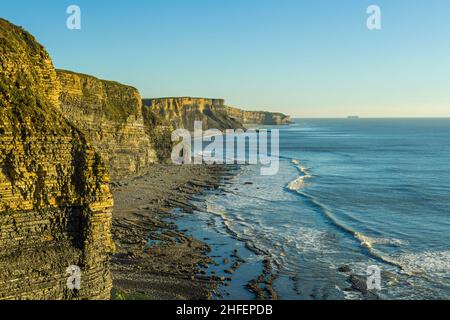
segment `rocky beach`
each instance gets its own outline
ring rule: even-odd
[[[113,298],[118,299],[136,298],[149,299],[167,299],[188,300],[209,299],[221,279],[202,275],[204,269],[214,262],[208,255],[210,249],[208,245],[199,240],[188,236],[174,224],[165,222],[165,219],[175,215],[174,210],[181,209],[186,212],[192,212],[195,208],[190,201],[192,197],[210,189],[217,189],[229,173],[224,167],[154,165],[150,173],[141,177],[114,183],[112,189],[115,202],[112,232],[117,250],[111,261],[111,269],[113,281]]]
[[[178,166],[170,165],[154,165],[151,169],[151,173],[140,177],[112,183],[112,192],[115,200],[112,231],[117,250],[111,261],[111,270],[113,282],[112,299],[202,300],[220,297],[220,288],[229,286],[234,274],[246,261],[241,257],[239,249],[234,249],[229,252],[221,251],[219,255],[211,255],[211,246],[207,244],[212,239],[192,237],[188,232],[193,230],[181,230],[176,223],[180,212],[190,215],[196,215],[195,210],[202,210],[195,205],[199,202],[203,205],[200,195],[213,191],[226,192],[225,187],[238,171],[239,167],[195,165]],[[242,289],[248,291],[250,296],[260,299],[277,299],[277,294],[271,286],[276,275],[272,273],[271,259],[263,259],[261,274],[255,269],[252,278],[239,279]],[[264,258],[264,254],[243,243],[244,248]],[[230,231],[229,240],[235,242],[242,241]]]

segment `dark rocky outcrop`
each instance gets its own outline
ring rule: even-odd
[[[112,205],[112,198],[108,183],[109,179],[105,166],[82,132],[73,126],[61,113],[59,102],[59,82],[51,60],[44,48],[28,33],[0,18],[0,224],[0,299],[108,299],[110,294],[111,284],[108,261],[114,247],[110,234]],[[78,292],[70,290],[67,285],[67,268],[72,265],[81,267],[82,285]]]

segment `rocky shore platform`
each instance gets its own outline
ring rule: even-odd
[[[232,174],[223,166],[203,166],[187,165],[183,166],[165,165],[153,165],[151,173],[141,177],[112,183],[112,191],[115,199],[112,234],[116,245],[116,252],[111,261],[111,270],[113,281],[112,299],[156,299],[199,300],[210,299],[221,279],[211,276],[205,276],[202,270],[214,261],[207,256],[210,250],[208,245],[187,235],[172,222],[167,222],[168,218],[173,217],[175,209],[181,209],[186,212],[192,212],[196,209],[191,203],[190,198],[209,189],[216,189]]]

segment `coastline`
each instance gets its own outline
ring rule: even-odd
[[[200,221],[195,217],[205,203],[204,195],[213,192],[227,192],[225,187],[236,175],[235,167],[226,166],[188,165],[181,166],[169,165],[153,165],[150,173],[143,176],[111,183],[115,201],[112,230],[116,251],[110,262],[113,285],[113,290],[111,296],[112,300],[205,300],[231,297],[227,290],[233,287],[241,292],[246,291],[245,297],[260,300],[275,300],[278,296],[271,284],[277,276],[272,273],[272,260],[235,235],[230,230],[226,230],[226,236],[220,235],[213,227],[208,227],[207,237]],[[258,267],[246,260],[249,253],[260,258]],[[223,249],[224,243],[229,243],[228,251]],[[253,270],[252,274],[248,275],[248,270]],[[196,232],[196,236],[191,235]]]
[[[226,279],[206,274],[205,269],[216,262],[209,257],[210,247],[203,242],[188,235],[177,227],[176,223],[165,221],[176,216],[173,211],[178,209],[191,213],[196,209],[190,200],[195,196],[209,190],[218,188],[232,174],[229,169],[223,166],[194,166],[154,165],[150,173],[140,177],[112,183],[112,189],[115,201],[112,232],[116,247],[116,252],[110,262],[113,281],[112,299],[146,299],[159,300],[163,299],[198,300],[211,299],[220,283],[224,283]]]
[[[153,98],[148,106],[137,88],[114,81],[101,79],[85,74],[56,69],[48,52],[33,36],[22,28],[0,18],[0,45],[3,55],[1,84],[5,99],[1,99],[3,124],[0,128],[0,156],[4,170],[0,173],[1,253],[5,271],[0,279],[0,298],[9,299],[35,298],[46,299],[109,299],[112,285],[109,265],[112,265],[117,297],[122,297],[128,292],[159,299],[201,299],[210,297],[219,280],[204,270],[211,261],[206,254],[210,249],[207,245],[178,230],[175,223],[165,222],[173,210],[194,211],[194,206],[188,201],[191,196],[209,188],[217,188],[226,170],[211,167],[179,168],[151,165],[166,162],[173,147],[171,134],[176,128],[189,130],[196,120],[202,121],[206,129],[242,129],[247,122],[276,123],[289,121],[289,116],[278,113],[243,110],[226,106],[224,99],[208,98]],[[79,269],[83,276],[82,290],[68,290],[67,266],[72,270]],[[30,252],[41,252],[42,260],[25,253]]]

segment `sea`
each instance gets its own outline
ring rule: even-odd
[[[276,277],[273,283],[279,299],[294,300],[356,300],[368,298],[364,292],[352,290],[351,275],[357,275],[365,279],[372,275],[369,270],[378,269],[379,286],[372,290],[379,299],[450,299],[450,119],[294,119],[294,123],[288,126],[263,128],[280,130],[280,167],[277,175],[263,176],[258,165],[241,166],[222,189],[209,192],[196,199],[199,209],[193,214],[179,212],[176,219],[180,228],[209,244],[211,248],[211,256],[218,264],[209,268],[206,273],[229,277],[227,285],[219,288],[215,297],[219,299],[254,299],[255,295],[246,289],[247,283],[263,271],[263,259],[269,258]],[[228,267],[222,257],[237,251],[244,262],[232,275],[222,272]],[[344,266],[347,272],[339,272]]]

